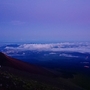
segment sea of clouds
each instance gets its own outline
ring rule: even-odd
[[[8,52],[12,51],[10,52],[19,51],[28,51],[26,50],[35,51],[48,51],[59,52],[63,52],[61,51],[66,52],[75,52],[86,53],[90,53],[90,43],[88,42],[79,42],[75,43],[77,42],[72,43],[68,42],[63,42],[65,43],[57,43],[43,44],[21,44],[16,46],[16,47],[12,45],[6,45],[3,49],[8,51]]]

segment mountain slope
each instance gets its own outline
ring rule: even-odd
[[[54,75],[52,73],[47,70],[45,70],[45,69],[38,66],[37,66],[30,64],[27,63],[16,59],[10,57],[6,55],[1,52],[0,53],[0,63],[1,65],[10,67],[20,70],[24,71],[35,74],[48,75],[49,76],[50,75]]]
[[[16,90],[18,89],[23,90],[38,90],[36,89],[41,90],[85,90],[80,87],[74,84],[59,77],[51,77],[55,75],[54,74],[47,70],[38,66],[37,66],[30,64],[24,62],[10,57],[0,52],[0,64],[2,67],[0,69],[0,90],[13,90],[11,89]],[[7,87],[7,84],[9,86]],[[9,88],[10,89],[6,89],[8,88]]]

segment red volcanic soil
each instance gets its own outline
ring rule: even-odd
[[[49,76],[53,76],[53,74],[47,70],[41,67],[30,64],[16,59],[10,57],[0,52],[0,63],[2,66],[6,66],[14,68],[20,70],[25,71],[30,73],[44,75]]]

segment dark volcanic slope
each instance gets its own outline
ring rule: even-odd
[[[46,75],[51,76],[49,75],[54,75],[52,73],[48,71],[43,68],[30,64],[27,63],[16,59],[10,57],[0,52],[0,63],[2,66],[6,66],[10,67],[24,71],[29,72],[35,74]]]

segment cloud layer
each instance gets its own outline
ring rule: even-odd
[[[33,51],[31,50],[40,51],[47,51],[60,52],[60,51],[63,52],[61,51],[66,52],[75,52],[86,53],[90,53],[90,43],[89,42],[83,43],[85,42],[77,43],[71,43],[68,42],[64,43],[58,43],[44,44],[22,44],[16,47],[11,46],[7,46],[3,49],[7,50],[11,51],[9,50],[14,51],[23,51],[30,50]]]
[[[73,58],[71,57],[78,58],[78,56],[74,56],[69,54],[61,54],[58,56],[68,57]]]

